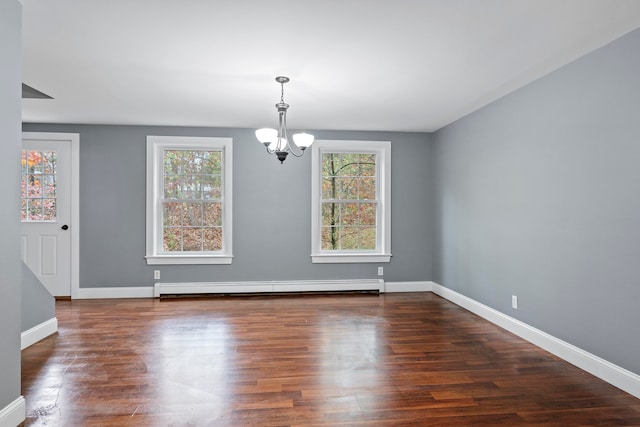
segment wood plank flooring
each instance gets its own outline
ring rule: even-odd
[[[163,300],[151,299],[57,301],[58,333],[22,351],[23,391],[27,404],[27,426],[451,426],[640,426],[640,400],[594,377],[432,293],[357,295],[258,296]]]

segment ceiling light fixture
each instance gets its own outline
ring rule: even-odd
[[[287,133],[286,114],[290,104],[284,103],[284,84],[290,81],[289,77],[279,76],[274,79],[281,84],[281,101],[275,105],[278,112],[279,120],[278,129],[266,128],[262,128],[255,131],[256,137],[260,143],[264,144],[269,154],[275,154],[278,160],[283,163],[289,153],[293,154],[296,157],[300,157],[304,154],[304,150],[310,146],[314,140],[314,136],[305,132],[299,133],[293,135],[293,143],[288,140]]]

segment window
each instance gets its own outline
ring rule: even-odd
[[[316,263],[389,262],[391,256],[390,249],[390,161],[391,142],[387,141],[327,141],[315,141],[312,148],[312,261]]]
[[[232,140],[227,138],[147,136],[147,264],[230,264],[232,259],[232,219],[231,215],[232,201],[231,195],[232,181]]]
[[[55,151],[22,150],[21,167],[21,222],[49,222],[56,221],[57,217],[56,204],[56,180],[57,156]]]

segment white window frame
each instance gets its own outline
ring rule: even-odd
[[[232,251],[232,138],[204,137],[165,136],[151,136],[147,137],[147,191],[146,224],[146,260],[148,265],[201,264],[231,264],[233,256]],[[162,251],[162,218],[161,197],[163,190],[163,154],[164,150],[223,150],[223,198],[222,221],[223,227],[222,250],[214,252],[166,253]]]
[[[316,140],[312,146],[312,244],[311,257],[313,263],[371,263],[390,262],[391,254],[391,141],[322,140]],[[377,211],[376,226],[376,250],[322,250],[321,241],[321,227],[322,217],[321,210],[322,156],[324,152],[333,153],[375,153],[377,158],[376,165],[376,191],[379,207]]]

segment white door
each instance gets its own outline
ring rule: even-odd
[[[71,226],[71,151],[71,140],[66,140],[30,138],[27,133],[23,138],[21,166],[21,249],[22,259],[30,268],[52,295],[62,297],[71,296]]]

